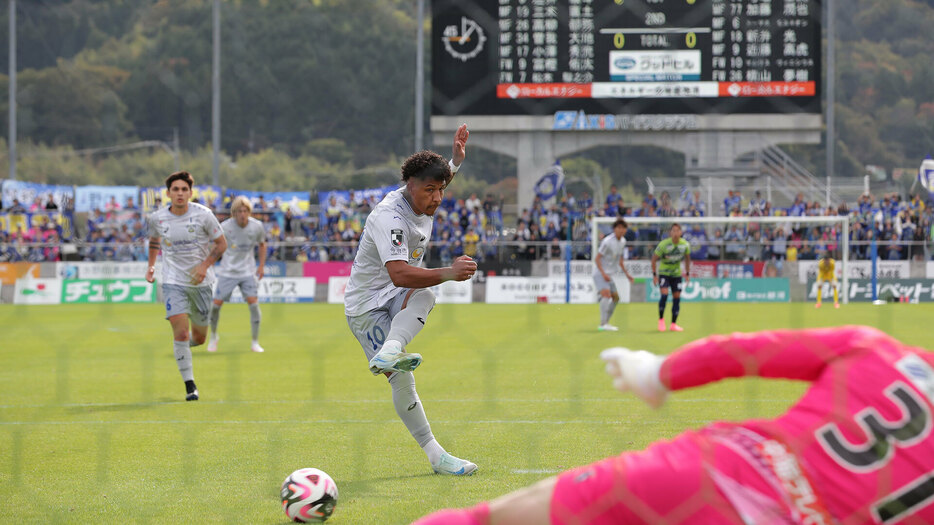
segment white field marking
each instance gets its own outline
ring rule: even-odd
[[[397,423],[398,419],[376,420],[345,420],[335,419],[299,420],[292,419],[288,420],[116,420],[112,421],[98,420],[68,421],[0,421],[0,426],[33,426],[46,425],[59,426],[82,425],[148,425],[181,424],[231,425],[273,425],[282,424],[291,425],[314,424],[374,424],[383,425]],[[649,423],[642,420],[627,421],[623,420],[563,420],[559,421],[543,420],[518,420],[433,420],[434,423],[452,425],[456,424],[475,425],[510,425],[514,424],[523,425],[567,425],[572,424],[610,426],[643,426]],[[704,425],[716,420],[679,419],[678,423]]]
[[[624,403],[638,401],[634,398],[622,396],[611,398],[577,398],[531,399],[500,398],[490,399],[429,399],[428,403],[467,403],[471,404],[484,403],[570,403],[575,402],[598,403]],[[384,403],[389,402],[389,397],[381,399],[343,400],[339,399],[305,399],[283,400],[200,400],[198,405],[217,404],[246,405],[324,403],[345,404],[361,404]],[[107,407],[145,407],[169,405],[185,405],[186,401],[160,401],[162,402],[92,403],[34,404],[14,404],[0,405],[0,409],[43,408],[84,408]],[[761,403],[790,403],[795,401],[799,398],[769,398],[757,399],[692,398],[688,399],[670,399],[666,402],[668,406],[691,403],[717,403],[746,404],[750,402]]]
[[[563,470],[557,469],[513,469],[511,472],[515,474],[554,474],[558,473],[563,472]]]

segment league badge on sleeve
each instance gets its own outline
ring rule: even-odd
[[[392,246],[397,247],[402,247],[404,240],[404,235],[402,229],[392,229],[390,233],[391,235],[391,240]]]

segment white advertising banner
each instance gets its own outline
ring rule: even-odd
[[[558,303],[565,303],[565,279],[556,277],[501,277],[496,276],[486,278],[486,302],[502,304],[520,304],[541,302]],[[571,276],[571,303],[595,303],[597,295],[596,288],[592,277]],[[616,282],[620,293],[621,301],[628,302],[629,298],[629,285],[628,280],[622,279]]]
[[[328,279],[328,303],[335,304],[340,304],[344,303],[345,290],[348,282],[349,282],[349,277],[345,276],[333,276]]]
[[[652,278],[651,261],[646,259],[639,260],[625,260],[624,263],[626,268],[634,278]],[[592,276],[594,271],[594,263],[590,261],[571,260],[571,276]],[[566,265],[565,261],[553,261],[548,261],[547,268],[549,277],[561,277],[565,276]]]
[[[889,279],[906,279],[910,277],[910,265],[908,261],[895,261],[877,260],[877,277]],[[849,279],[871,279],[871,261],[862,260],[856,261],[849,260],[847,264]],[[818,261],[813,260],[798,261],[799,268],[798,279],[800,284],[807,284],[809,279],[816,279]],[[842,279],[842,265],[840,261],[836,261],[836,271],[838,279]]]
[[[13,300],[14,304],[32,305],[45,305],[60,304],[62,293],[62,280],[57,278],[45,278],[25,279],[16,280],[15,287],[14,298]]]
[[[109,261],[105,262],[63,262],[57,263],[57,275],[63,279],[133,279],[144,278],[148,267],[147,262],[120,262]],[[161,278],[161,262],[157,262],[156,278]]]
[[[430,288],[435,295],[437,304],[468,304],[472,302],[472,292],[473,280],[459,282],[457,281],[449,281]],[[341,276],[339,277],[330,277],[328,281],[328,303],[343,303],[344,299],[346,286],[350,277]]]
[[[437,303],[442,304],[468,304],[472,302],[473,280],[465,281],[448,281],[437,286],[431,287],[431,291],[435,294]]]
[[[934,261],[930,261],[926,263],[926,278],[930,279],[934,279]]]
[[[314,302],[316,287],[316,278],[297,277],[295,278],[265,278],[259,281],[258,292],[258,302],[263,303],[299,303]],[[239,287],[234,290],[229,302],[244,302]]]

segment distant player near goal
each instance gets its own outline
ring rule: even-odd
[[[820,308],[821,306],[823,288],[825,283],[829,283],[833,290],[834,304],[834,308],[840,308],[838,297],[838,282],[835,270],[835,261],[828,252],[823,252],[821,257],[818,262],[818,273],[816,285],[817,300],[814,308]]]
[[[739,525],[934,524],[934,352],[901,343],[879,330],[861,325],[819,329],[766,331],[713,336],[689,343],[667,357],[621,348],[606,349],[601,356],[617,390],[630,391],[654,408],[663,405],[670,391],[679,391],[731,378],[752,377],[798,380],[809,383],[808,391],[793,405],[777,418],[715,423],[655,443],[642,451],[629,451],[563,473],[470,509],[444,510],[417,521],[416,525],[655,525],[732,524]]]
[[[478,468],[475,464],[447,453],[434,437],[416,390],[412,372],[422,361],[420,354],[406,352],[405,348],[422,329],[435,303],[435,297],[429,288],[448,280],[465,281],[475,275],[477,264],[468,256],[459,256],[450,267],[428,269],[422,267],[433,225],[432,216],[440,205],[445,189],[464,160],[468,132],[465,124],[455,132],[452,158],[450,163],[437,153],[424,151],[413,154],[404,161],[401,170],[405,186],[386,195],[367,217],[345,294],[345,314],[350,328],[369,360],[369,369],[374,375],[385,374],[391,387],[393,404],[398,415],[424,452],[436,474],[470,475]],[[384,454],[384,458],[393,458],[393,452]]]
[[[214,294],[213,307],[210,320],[212,334],[206,350],[214,353],[218,348],[218,326],[220,310],[224,302],[229,300],[234,290],[239,287],[242,295],[249,308],[252,341],[251,350],[258,353],[265,352],[258,340],[261,320],[261,313],[258,301],[258,281],[263,278],[266,255],[266,234],[262,223],[251,216],[252,204],[245,196],[237,196],[231,206],[231,217],[224,221],[221,226],[228,241],[228,248],[216,271],[218,279]],[[254,251],[258,246],[259,264],[257,265],[254,256]]]
[[[671,331],[682,332],[683,328],[676,323],[680,312],[680,299],[682,287],[682,280],[681,264],[684,260],[685,268],[683,283],[687,284],[689,280],[691,263],[690,252],[690,243],[681,237],[681,226],[677,223],[673,223],[669,230],[669,237],[661,241],[656,248],[651,259],[651,264],[653,276],[653,284],[660,287],[658,331],[666,331],[664,316],[669,288],[673,295]]]
[[[597,330],[604,331],[616,331],[619,329],[609,322],[619,301],[619,295],[613,277],[622,271],[631,283],[634,279],[625,267],[624,258],[624,253],[626,241],[625,235],[629,227],[624,219],[620,218],[613,223],[613,231],[601,240],[594,262],[594,272],[593,277],[597,290],[600,295],[599,302],[601,320]]]

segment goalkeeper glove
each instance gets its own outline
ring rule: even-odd
[[[669,390],[661,382],[659,376],[660,369],[664,358],[643,350],[635,351],[620,347],[603,350],[599,356],[606,362],[606,371],[612,377],[614,387],[621,392],[631,391],[654,409],[661,407],[666,400]]]

